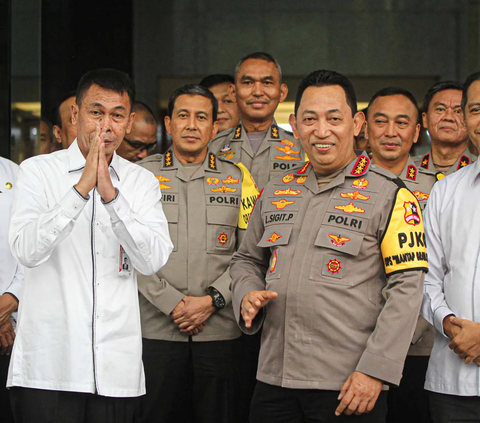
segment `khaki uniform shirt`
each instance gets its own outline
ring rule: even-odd
[[[396,384],[400,381],[405,357],[412,338],[423,293],[423,277],[427,267],[423,223],[417,200],[393,174],[370,163],[370,159],[362,154],[351,163],[327,186],[319,190],[315,174],[309,163],[296,170],[274,179],[264,189],[255,206],[244,241],[231,261],[233,306],[237,320],[245,333],[255,333],[263,323],[257,379],[263,382],[288,388],[339,390],[350,374],[356,370],[389,383]],[[251,328],[246,329],[240,314],[241,301],[249,291],[265,289],[277,292],[279,297],[270,301],[255,318]],[[381,293],[386,286],[386,300]]]
[[[436,172],[416,166],[410,155],[404,168],[399,177],[416,197],[423,213],[432,188],[435,182],[443,177],[442,172]],[[408,355],[419,356],[429,356],[432,349],[435,335],[435,328],[431,325],[420,315],[419,316],[414,334],[408,353]]]
[[[188,335],[182,333],[169,315],[185,295],[198,297],[207,295],[206,289],[211,286],[217,289],[225,299],[228,306],[213,313],[203,331],[192,337],[193,341],[229,340],[239,337],[241,333],[234,319],[231,302],[229,267],[231,257],[241,240],[258,193],[253,180],[246,169],[218,159],[209,151],[202,166],[189,178],[184,168],[171,149],[163,155],[157,154],[145,159],[139,164],[152,172],[160,182],[163,207],[169,226],[170,235],[174,245],[174,249],[166,265],[158,272],[151,276],[138,275],[138,280],[142,333],[144,338],[174,341],[188,341]]]
[[[221,133],[212,141],[210,149],[219,157],[224,157],[230,161],[237,163],[241,162],[250,171],[260,190],[266,185],[269,180],[283,172],[292,169],[305,161],[305,154],[300,142],[294,138],[292,134],[277,126],[274,122],[261,144],[257,152],[254,154],[245,129],[241,123],[236,127]]]
[[[457,160],[450,168],[446,173],[437,171],[433,162],[433,158],[431,150],[426,154],[422,156],[418,156],[412,157],[415,165],[424,169],[447,176],[455,172],[461,168],[466,166],[472,163],[477,160],[477,156],[473,155],[468,149],[468,146]]]

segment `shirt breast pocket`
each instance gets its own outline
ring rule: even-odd
[[[235,250],[236,242],[236,230],[238,223],[238,219],[239,209],[235,207],[207,207],[207,254],[219,254],[232,255]]]
[[[328,226],[322,226],[319,231],[315,240],[315,245],[309,277],[312,281],[353,286],[355,285],[355,274],[356,270],[355,265],[363,240],[364,234]]]
[[[265,228],[264,234],[257,245],[263,248],[270,248],[271,252],[269,267],[266,274],[267,288],[268,290],[268,280],[277,279],[281,277],[283,265],[286,256],[287,250],[286,246],[288,245],[293,227],[293,225],[283,224],[278,225],[271,225]]]
[[[164,213],[168,222],[170,237],[174,247],[173,251],[176,252],[178,249],[178,227],[179,213],[178,206],[174,205],[171,205],[167,203],[163,203],[162,205]]]

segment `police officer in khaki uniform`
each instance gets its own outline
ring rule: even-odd
[[[251,422],[302,422],[309,421],[338,422],[349,421],[352,413],[358,414],[356,422],[384,422],[386,411],[386,385],[400,383],[404,360],[413,334],[422,297],[424,273],[427,269],[422,216],[416,199],[394,175],[378,166],[372,167],[367,155],[356,156],[352,145],[364,121],[364,115],[356,112],[356,101],[353,87],[347,78],[333,71],[315,71],[300,83],[295,110],[290,121],[296,135],[302,142],[310,162],[269,182],[258,199],[244,240],[231,262],[233,309],[242,331],[253,334],[263,324],[257,383],[250,412]]]
[[[208,151],[208,144],[217,131],[217,102],[210,90],[198,85],[187,85],[177,90],[170,99],[165,125],[172,138],[172,147],[163,155],[154,155],[139,163],[154,173],[161,187],[163,207],[167,218],[174,249],[167,263],[155,276],[139,276],[140,305],[147,393],[142,402],[142,422],[215,422],[228,423],[237,421],[240,406],[247,409],[249,405],[236,402],[238,380],[237,361],[238,339],[241,334],[234,319],[231,302],[229,267],[231,256],[240,242],[258,193],[251,175],[243,166],[230,163]]]
[[[282,82],[282,75],[280,65],[271,55],[261,52],[256,52],[248,55],[241,59],[235,70],[235,84],[230,87],[232,97],[236,99],[242,123],[235,127],[218,135],[212,142],[211,150],[220,157],[224,157],[236,163],[241,162],[252,174],[261,190],[272,177],[297,166],[305,160],[305,155],[300,142],[294,138],[292,134],[279,127],[274,120],[274,114],[279,104],[285,100],[288,92],[288,86]]]
[[[446,176],[475,161],[477,157],[468,150],[468,137],[461,115],[462,84],[454,81],[443,81],[435,84],[426,93],[424,101],[424,111],[422,115],[423,125],[429,132],[432,144],[431,149],[427,154],[414,157],[416,166],[435,172],[441,172]]]
[[[409,154],[412,145],[417,142],[420,130],[419,115],[416,99],[410,92],[402,88],[391,87],[380,90],[373,95],[368,108],[366,134],[372,149],[373,159],[376,165],[388,170],[399,177],[412,192],[416,196],[422,210],[426,204],[431,190],[438,177],[443,177],[442,172],[435,173],[427,169],[417,168]],[[405,364],[402,380],[399,387],[391,389],[388,395],[388,409],[387,422],[430,422],[428,396],[423,387],[429,358],[433,343],[435,328],[419,315],[418,321]]]

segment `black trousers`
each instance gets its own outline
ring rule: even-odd
[[[386,419],[387,423],[428,423],[432,422],[429,410],[429,404],[428,393],[424,388],[425,379],[428,366],[429,356],[407,356],[403,372],[403,376],[399,387],[391,387],[388,393],[387,399],[388,411]]]
[[[343,423],[347,422],[358,423],[384,423],[387,410],[386,401],[386,392],[382,391],[373,410],[368,414],[348,416],[344,414],[337,417],[335,411],[339,404],[339,391],[333,391],[309,389],[289,389],[257,382],[250,411],[250,423]]]
[[[429,392],[430,408],[432,419],[434,423],[476,423],[480,422],[480,397],[476,396],[461,396],[451,395]]]
[[[5,423],[13,423],[13,416],[11,411],[10,398],[10,393],[6,386],[7,377],[9,364],[10,360],[10,355],[1,355],[0,358],[0,422]]]
[[[134,423],[139,398],[119,398],[107,397],[86,393],[59,391],[15,387],[10,389],[12,407],[15,423]]]
[[[236,399],[240,388],[238,359],[241,353],[240,340],[199,342],[178,342],[143,339],[143,360],[145,369],[147,394],[141,399],[141,423],[239,423],[239,410],[249,406]]]

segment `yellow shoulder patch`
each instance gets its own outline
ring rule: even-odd
[[[398,272],[409,270],[428,270],[428,265],[424,230],[423,219],[417,199],[407,188],[402,188],[397,191],[396,199],[384,237],[381,244],[381,248],[386,274],[389,275]]]
[[[252,176],[246,167],[241,163],[234,163],[241,170],[242,174],[242,183],[241,202],[238,223],[238,228],[243,229],[247,229],[250,216],[253,210],[254,205],[259,193],[255,182]]]

